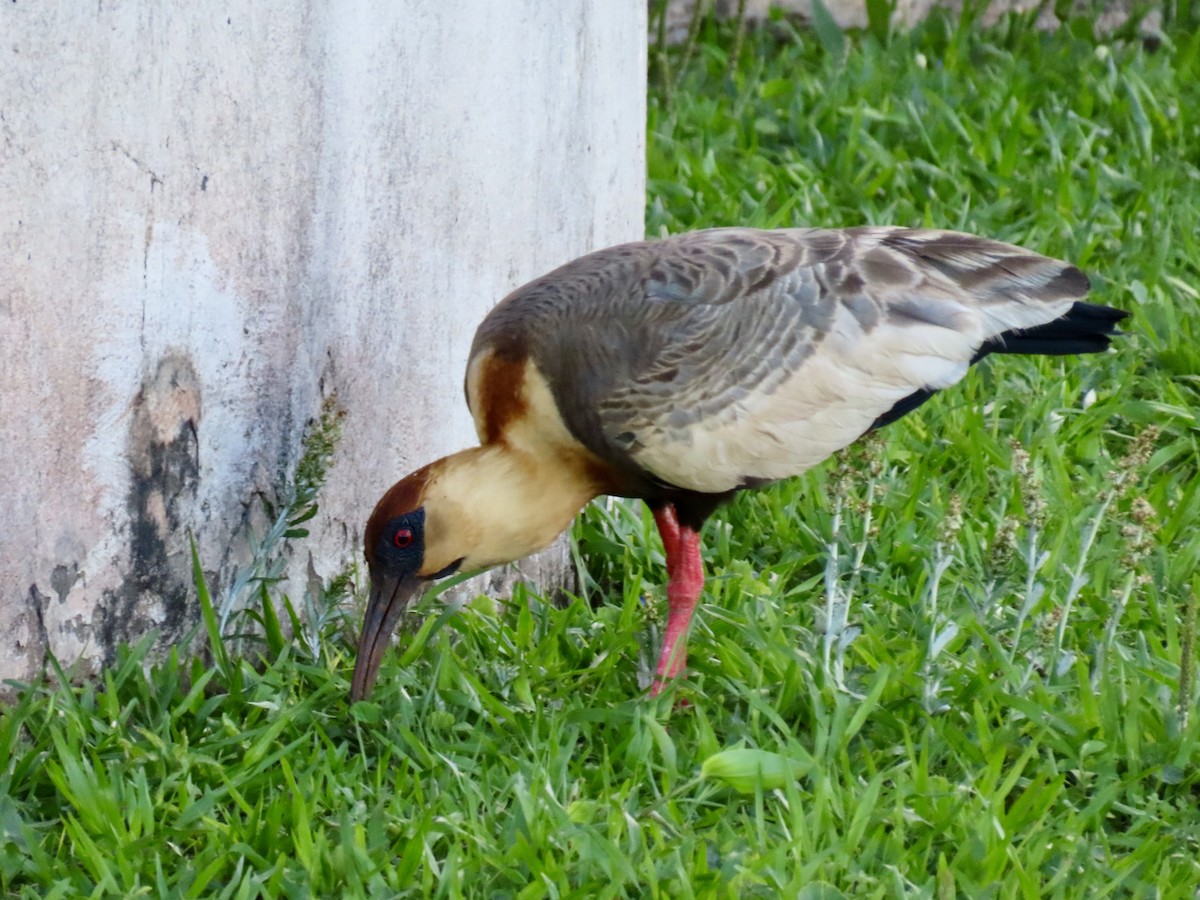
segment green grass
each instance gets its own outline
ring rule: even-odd
[[[321,616],[293,642],[265,608],[248,659],[224,651],[218,612],[202,590],[214,664],[172,656],[145,672],[145,641],[96,683],[73,689],[28,688],[0,717],[0,888],[7,896],[867,897],[1193,897],[1200,882],[1200,717],[1179,691],[1200,588],[1199,338],[1200,38],[1173,32],[1155,51],[1129,40],[1098,44],[1080,24],[1043,36],[1018,19],[982,36],[935,19],[906,37],[798,34],[783,23],[746,36],[731,67],[734,32],[705,24],[687,63],[673,50],[650,98],[650,232],[735,223],[758,225],[893,223],[973,230],[1077,261],[1095,276],[1097,299],[1135,311],[1118,353],[1072,360],[995,359],[875,440],[790,483],[743,496],[705,530],[710,581],[691,639],[691,675],[673,696],[652,703],[638,696],[663,614],[663,558],[649,517],[635,505],[595,505],[576,529],[589,598],[558,610],[521,593],[498,616],[486,603],[454,617],[432,611],[417,639],[387,658],[374,701],[347,707],[354,621]]]

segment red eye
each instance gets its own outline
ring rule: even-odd
[[[414,539],[414,535],[412,530],[408,528],[400,528],[395,533],[393,540],[394,545],[398,548],[405,548],[411,545]]]

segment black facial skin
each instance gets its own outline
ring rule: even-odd
[[[377,676],[380,662],[389,638],[403,614],[420,595],[426,582],[453,574],[461,563],[459,559],[437,573],[423,577],[418,574],[423,563],[425,511],[421,507],[388,520],[374,546],[374,560],[369,562],[371,591],[358,649],[351,691],[351,701],[363,700],[370,691]]]
[[[404,577],[418,572],[423,564],[425,511],[422,506],[403,515],[395,517],[387,523],[376,544],[376,566],[380,572],[395,577]],[[421,577],[425,580],[436,580],[455,574],[462,562],[460,558],[438,572]]]
[[[425,512],[423,506],[388,521],[376,543],[375,552],[375,562],[371,572],[374,579],[376,570],[395,579],[417,574],[422,564],[424,551],[424,528]]]

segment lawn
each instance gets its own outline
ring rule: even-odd
[[[1083,20],[1049,35],[1016,18],[986,32],[937,17],[906,36],[797,30],[782,20],[756,32],[705,23],[693,44],[652,54],[647,227],[651,235],[714,225],[929,225],[978,232],[1074,261],[1093,275],[1095,299],[1133,311],[1117,352],[1079,359],[990,358],[959,386],[805,477],[739,498],[705,529],[709,584],[691,636],[690,678],[656,702],[639,695],[665,612],[663,557],[649,517],[635,504],[594,504],[575,529],[583,597],[559,609],[528,593],[507,607],[481,602],[453,617],[431,605],[421,633],[387,658],[373,701],[346,705],[357,615],[320,615],[295,638],[260,609],[248,660],[231,654],[208,615],[211,661],[173,657],[144,673],[147,643],[131,649],[101,682],[75,689],[28,688],[0,717],[0,888],[6,896],[786,897],[1194,897],[1200,882],[1200,729],[1193,645],[1200,565],[1200,290],[1200,36],[1179,29],[1147,43],[1130,34],[1097,41]]]

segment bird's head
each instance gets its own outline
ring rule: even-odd
[[[553,445],[543,457],[503,441],[466,449],[424,467],[393,485],[376,504],[365,529],[364,552],[372,584],[352,681],[351,700],[365,699],[374,684],[385,648],[402,615],[420,596],[429,582],[458,572],[475,572],[520,559],[549,545],[600,490],[592,469]]]
[[[592,482],[569,465],[546,465],[504,444],[470,448],[432,463],[394,484],[377,503],[364,531],[364,552],[372,584],[352,681],[351,700],[364,699],[372,689],[389,638],[402,617],[432,581],[461,571],[474,572],[519,559],[549,545],[569,524],[572,518],[597,492]]]
[[[377,676],[381,658],[391,635],[405,611],[418,600],[428,582],[453,574],[462,565],[466,552],[456,556],[452,548],[453,536],[447,525],[438,496],[427,491],[444,460],[415,472],[393,485],[378,502],[366,525],[364,540],[364,552],[370,576],[371,588],[364,624],[358,647],[351,692],[351,700],[360,700],[368,695]]]

